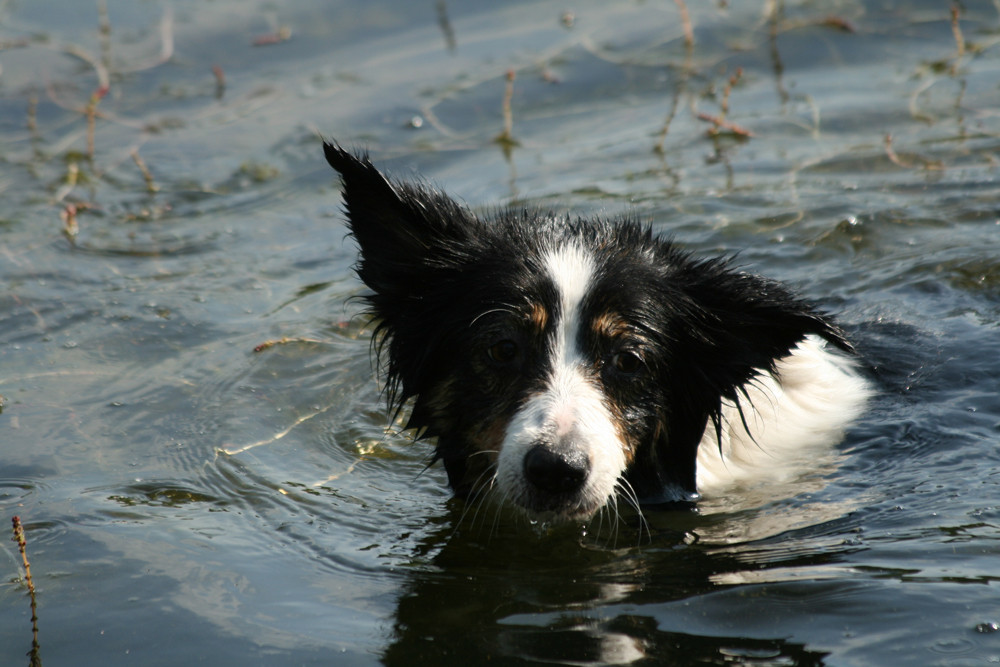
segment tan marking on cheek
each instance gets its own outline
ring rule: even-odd
[[[627,429],[622,407],[613,402],[609,402],[608,406],[611,416],[627,466],[631,465],[634,459],[638,443],[633,441]]]

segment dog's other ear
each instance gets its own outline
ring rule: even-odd
[[[340,173],[343,184],[343,195],[350,229],[358,241],[362,256],[361,269],[372,269],[361,277],[374,290],[381,291],[386,285],[372,283],[378,273],[388,280],[405,280],[415,265],[434,263],[438,252],[454,249],[457,242],[466,238],[476,219],[468,210],[443,193],[421,185],[393,182],[377,170],[366,154],[346,151],[334,142],[324,142],[324,153],[329,164]]]
[[[817,336],[846,352],[851,352],[852,348],[840,329],[810,303],[799,298],[780,283],[759,276],[732,270],[724,260],[709,260],[695,264],[694,278],[700,311],[695,344],[706,348],[702,357],[715,367],[715,377],[724,378],[723,384],[737,387],[752,378],[756,371],[773,370],[776,361],[788,355],[794,347],[809,335]]]

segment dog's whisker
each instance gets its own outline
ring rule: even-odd
[[[506,504],[507,500],[503,492],[500,492],[495,502],[490,502],[492,513],[492,517],[489,521],[485,516],[482,524],[485,529],[488,525],[487,535],[487,539],[491,540],[498,531],[504,505]],[[487,503],[483,502],[482,508],[486,508]]]
[[[482,449],[471,452],[468,456],[469,460],[476,456],[485,455],[493,455],[495,456],[499,454],[499,450],[493,449]]]
[[[637,495],[634,489],[627,479],[621,478],[618,482],[617,488],[620,495],[625,501],[636,513],[638,521],[638,539],[641,544],[643,531],[645,531],[649,539],[652,540],[652,534],[647,521],[643,513],[641,504]]]
[[[490,467],[483,471],[472,486],[470,493],[465,499],[462,513],[457,523],[456,528],[464,522],[470,510],[474,511],[470,523],[470,528],[474,528],[480,510],[482,506],[487,500],[493,487],[495,480],[495,467]]]
[[[494,480],[492,477],[478,489],[474,499],[475,509],[472,520],[473,528],[479,520],[484,509],[494,502],[493,494],[494,488]],[[485,525],[485,521],[481,525]]]
[[[516,317],[517,315],[515,306],[506,304],[502,304],[506,307],[500,308],[495,308],[484,312],[476,316],[469,324],[469,329],[473,328],[480,319],[488,315],[495,313],[505,313]]]
[[[614,520],[614,498],[612,497],[605,504],[600,507],[595,516],[594,528],[592,532],[595,539],[599,539],[603,535],[605,526],[605,519],[608,518],[611,539],[616,540]]]

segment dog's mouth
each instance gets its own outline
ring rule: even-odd
[[[515,501],[519,507],[533,517],[551,520],[585,520],[590,518],[599,511],[609,502],[609,498],[597,499],[590,499],[577,494],[544,494],[536,492],[530,492]]]
[[[517,494],[504,493],[505,499],[534,520],[557,523],[589,520],[606,508],[610,506],[612,515],[616,516],[629,509],[640,511],[689,511],[696,507],[701,494],[684,490],[678,486],[668,485],[654,496],[640,498],[630,494],[623,494],[621,489],[626,485],[619,483],[611,493],[602,496],[579,492],[553,493],[527,487]]]
[[[589,519],[599,512],[609,501],[609,499],[593,500],[582,497],[576,494],[560,494],[554,495],[535,492],[529,492],[519,497],[512,499],[513,504],[532,518],[540,520],[556,522],[565,521],[584,521]]]

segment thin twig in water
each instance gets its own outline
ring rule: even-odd
[[[87,155],[92,159],[95,152],[96,116],[97,107],[100,102],[106,95],[109,89],[107,86],[102,86],[93,92],[87,105],[84,109],[87,121]]]
[[[439,119],[438,119],[431,106],[428,105],[421,108],[422,117],[434,128],[443,135],[450,138],[454,138],[458,135]]]
[[[951,5],[951,26],[956,45],[956,51],[955,60],[960,58],[966,53],[966,45],[963,33],[959,22],[960,8],[958,4]]]
[[[443,0],[438,0],[435,4],[435,9],[437,14],[438,24],[442,32],[445,39],[446,47],[449,52],[454,52],[457,44],[454,29],[449,18],[447,8],[447,3]]]
[[[884,138],[884,147],[887,157],[892,163],[902,167],[909,168],[913,166],[913,164],[902,160],[896,153],[892,145],[892,135],[887,133]]]
[[[713,127],[708,130],[709,135],[715,136],[724,131],[743,138],[748,138],[754,136],[751,131],[726,119],[730,108],[729,101],[732,88],[740,81],[743,72],[742,68],[738,68],[729,78],[723,90],[720,102],[720,114],[716,115],[705,113],[698,113],[697,118],[712,123]]]
[[[38,624],[36,590],[34,585],[29,562],[26,552],[26,540],[19,516],[14,516],[12,520],[13,532],[13,540],[18,546],[25,572],[25,581],[29,592],[31,612],[32,631],[33,633],[32,648],[29,654],[31,658],[30,662],[32,666],[41,664],[39,652],[40,647],[38,639]]]
[[[80,47],[71,44],[61,47],[62,52],[80,59],[87,63],[93,68],[98,81],[98,86],[91,95],[86,105],[80,108],[69,107],[58,100],[50,84],[46,86],[50,97],[57,105],[79,112],[86,117],[87,125],[87,155],[92,158],[95,151],[95,138],[97,110],[98,104],[107,94],[110,89],[110,76],[107,67],[88,52]]]
[[[689,12],[685,2],[685,0],[674,0],[679,12],[683,28],[685,39],[685,45],[689,48],[693,47],[694,43],[694,34]]]
[[[26,553],[26,540],[24,534],[23,527],[18,516],[12,518],[13,531],[14,535],[13,539],[18,545],[25,571],[25,580],[30,594],[34,595],[35,591],[29,563]]]
[[[216,93],[215,95],[217,100],[221,100],[225,93],[226,83],[224,72],[220,65],[213,65],[212,70],[216,80]]]
[[[279,339],[271,339],[257,345],[252,349],[256,354],[275,346],[294,343],[301,343],[324,344],[328,342],[323,340],[304,337],[283,337]]]
[[[27,112],[27,128],[33,137],[37,135],[37,114],[38,98],[33,92],[29,98]]]
[[[506,80],[505,91],[503,101],[504,136],[509,139],[512,138],[512,130],[513,118],[512,111],[513,83],[515,79],[515,70],[509,69],[506,75]]]
[[[675,0],[680,13],[685,35],[685,56],[680,78],[675,90],[670,108],[657,136],[657,140],[653,148],[654,153],[662,156],[664,152],[665,141],[672,122],[676,115],[681,98],[684,94],[689,79],[693,70],[692,60],[693,56],[694,35],[689,13],[684,0]]]
[[[114,69],[120,73],[133,73],[151,69],[169,61],[174,55],[174,32],[173,11],[170,5],[164,7],[162,18],[159,25],[160,51],[154,58],[138,61],[131,61],[125,65],[120,64]]]
[[[722,98],[720,103],[720,107],[722,111],[722,117],[725,118],[729,112],[729,100],[732,89],[739,81],[741,79],[743,71],[740,66],[730,77],[727,82],[727,84],[724,88]]]
[[[107,8],[106,0],[98,0],[97,6],[99,27],[101,58],[101,62],[105,68],[111,69],[111,26]]]
[[[62,231],[71,245],[75,245],[79,230],[77,214],[91,207],[87,202],[65,203],[60,211],[60,218],[63,224]],[[56,193],[54,203],[61,204],[76,186],[79,175],[79,166],[74,160],[68,164],[65,182]]]
[[[892,134],[886,134],[884,140],[884,146],[887,157],[892,163],[904,168],[914,168],[921,167],[931,170],[938,170],[944,168],[944,164],[938,160],[934,160],[917,155],[913,156],[919,164],[913,161],[905,159],[898,155],[895,151],[892,144]]]
[[[79,168],[76,161],[70,161],[67,166],[67,171],[64,184],[59,189],[56,193],[54,199],[57,204],[68,196],[76,186],[79,174]]]
[[[110,88],[110,77],[108,69],[96,58],[86,50],[74,44],[69,44],[57,49],[67,54],[82,60],[92,67],[98,80],[98,90]]]
[[[671,124],[676,114],[679,105],[680,97],[680,91],[676,91],[672,100],[671,105],[663,124],[657,136],[657,141],[654,145],[654,152],[661,155],[664,153],[664,147],[666,138]]]
[[[79,230],[76,214],[78,209],[75,204],[67,204],[60,212],[60,217],[63,223],[63,233],[71,245],[75,245]]]
[[[958,3],[953,3],[950,9],[951,19],[951,27],[956,45],[956,52],[952,59],[952,62],[949,71],[953,76],[957,71],[960,63],[967,50],[966,42],[959,21],[961,9]]]
[[[511,146],[516,144],[512,134],[513,119],[512,108],[513,86],[516,75],[514,69],[508,69],[506,73],[506,78],[505,89],[502,104],[503,126],[503,131],[494,140],[506,146]]]
[[[726,120],[720,116],[701,112],[697,114],[698,119],[712,123],[713,127],[709,129],[709,133],[713,135],[720,134],[723,130],[737,136],[750,138],[754,136],[751,131],[741,126]]]
[[[164,8],[164,12],[160,27],[161,46],[160,59],[160,63],[164,63],[168,61],[172,58],[174,50],[173,27],[173,13],[172,9],[169,5]]]
[[[131,152],[131,157],[143,176],[146,184],[147,191],[150,193],[154,193],[159,191],[159,187],[155,182],[145,162],[141,157],[136,149]]]

